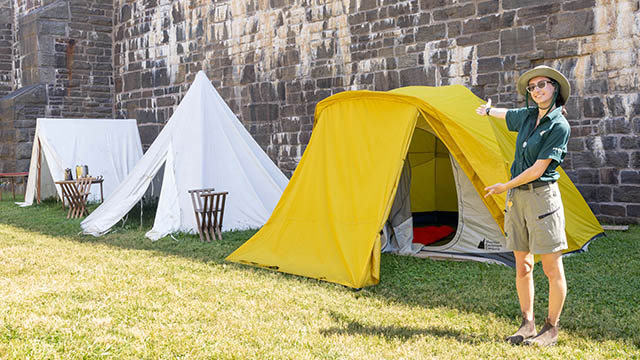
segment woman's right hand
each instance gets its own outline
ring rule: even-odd
[[[486,104],[481,105],[476,109],[476,113],[481,116],[483,116],[487,115],[486,110],[487,108],[491,107],[491,99],[489,99]]]

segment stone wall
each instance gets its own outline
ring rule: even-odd
[[[37,83],[47,83],[49,102],[46,111],[47,116],[60,117],[104,118],[113,116],[113,108],[112,29],[113,5],[110,0],[56,0],[35,7],[32,2],[19,2],[16,38],[18,45],[16,69],[16,88]]]
[[[637,91],[639,84],[640,12],[637,0],[375,0],[101,0],[0,0],[0,96],[15,90],[3,100],[0,127],[4,135],[0,155],[24,153],[15,149],[30,147],[33,129],[27,126],[34,114],[56,117],[136,117],[145,147],[150,144],[173,112],[198,70],[202,69],[257,141],[288,175],[294,170],[311,135],[315,103],[337,92],[357,89],[386,90],[402,86],[464,84],[477,95],[505,107],[523,106],[523,100],[514,89],[519,74],[538,64],[554,66],[567,75],[575,91],[568,104],[572,135],[564,167],[600,219],[616,223],[640,222],[640,99]],[[26,159],[0,159],[4,171],[22,171]],[[41,98],[32,102],[34,88],[45,89]],[[20,103],[21,111],[5,110]]]
[[[24,87],[0,99],[0,172],[11,172],[28,171],[30,160],[36,121],[37,117],[43,117],[47,103],[46,88],[45,84],[37,84]]]
[[[3,97],[13,91],[13,37],[13,14],[11,4],[11,0],[0,0],[0,97]]]
[[[212,2],[201,0],[179,1],[115,0],[114,46],[115,110],[118,116],[138,118],[144,145],[150,144],[169,117],[198,70],[205,70],[218,90],[254,137],[288,175],[293,171],[310,137],[315,103],[340,91],[357,89],[386,90],[402,86],[461,84],[468,86],[477,95],[505,107],[524,106],[524,99],[515,93],[515,83],[519,74],[536,65],[545,64],[558,68],[570,79],[574,92],[567,106],[573,131],[565,168],[599,218],[607,222],[640,222],[640,100],[638,96],[640,33],[640,14],[637,0],[540,0],[536,1],[510,0],[467,1],[463,0],[233,0]]]
[[[0,1],[0,94],[5,95],[0,101],[0,128],[2,132],[0,155],[0,167],[5,171],[27,171],[34,137],[36,117],[113,118],[113,73],[112,58],[113,4],[111,0],[15,0],[11,1]],[[37,99],[32,95],[37,88]]]

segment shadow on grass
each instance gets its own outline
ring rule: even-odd
[[[346,320],[342,314],[330,312],[331,317],[337,322],[345,324],[345,326],[337,326],[319,331],[324,336],[344,335],[357,336],[377,336],[389,339],[396,339],[407,340],[410,338],[418,336],[431,336],[439,338],[450,338],[462,343],[474,345],[484,342],[495,342],[495,340],[468,335],[455,330],[438,326],[430,326],[423,328],[396,326],[370,326],[354,320]]]
[[[596,240],[590,247],[590,252],[565,258],[565,268],[569,289],[561,322],[561,330],[596,340],[622,339],[640,349],[640,313],[636,310],[640,288],[640,238],[640,227],[633,227],[626,233],[615,233],[609,237]],[[381,281],[379,285],[366,288],[358,292],[358,296],[375,297],[413,306],[453,308],[463,312],[483,314],[491,313],[498,317],[511,320],[515,330],[519,323],[519,309],[514,282],[515,270],[503,266],[472,262],[437,261],[410,257],[381,254]],[[151,202],[141,209],[138,205],[130,212],[125,222],[118,223],[110,233],[100,237],[79,235],[81,219],[68,220],[60,205],[50,201],[30,208],[19,208],[5,198],[0,204],[0,222],[34,232],[90,244],[104,244],[116,247],[154,252],[158,256],[174,255],[208,263],[225,263],[224,258],[252,236],[256,230],[223,233],[223,240],[202,244],[197,235],[179,234],[152,242],[143,236],[152,227],[155,210]],[[327,333],[379,334],[390,337],[404,337],[425,334],[452,337],[465,342],[476,343],[480,340],[447,329],[435,327],[426,329],[367,326],[349,319],[347,326],[327,329]],[[537,264],[534,274],[536,289],[535,313],[540,327],[546,315],[548,285],[541,266]],[[294,278],[321,284],[340,292],[353,290],[338,285],[281,273],[283,280]],[[267,271],[236,264],[232,265],[239,271]],[[96,209],[97,204],[91,204],[90,210]]]

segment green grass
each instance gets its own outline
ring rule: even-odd
[[[58,203],[50,202],[28,208],[18,208],[6,196],[0,204],[0,359],[92,359],[96,358],[237,359],[351,359],[584,358],[640,358],[640,226],[625,232],[616,232],[593,242],[588,253],[565,258],[569,292],[561,322],[561,340],[556,348],[540,349],[510,346],[501,340],[519,325],[513,268],[470,262],[436,261],[382,254],[381,284],[358,291],[330,283],[224,262],[224,258],[255,232],[251,231],[225,233],[223,242],[201,243],[197,236],[180,234],[152,242],[143,237],[153,222],[151,207],[144,208],[141,228],[139,207],[131,212],[125,225],[118,224],[113,232],[99,238],[79,235],[79,220],[67,220]],[[535,270],[537,298],[535,308],[539,325],[546,315],[546,282],[540,265]]]

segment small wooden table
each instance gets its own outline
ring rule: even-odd
[[[13,195],[13,199],[15,200],[15,178],[22,177],[28,177],[29,172],[18,172],[14,173],[0,173],[0,179],[3,178],[9,178],[11,182],[11,186]],[[2,199],[2,192],[0,188],[0,202]],[[25,185],[25,190],[26,188],[26,183]]]
[[[222,240],[221,231],[223,219],[225,203],[228,192],[214,192],[213,188],[208,189],[204,189],[188,190],[191,196],[199,234],[201,241],[208,241],[215,240],[217,235],[218,240]]]
[[[65,185],[69,184],[73,184],[77,181],[75,180],[63,180],[61,181],[55,181],[55,184],[59,185],[61,187],[62,193],[62,206],[64,210],[65,208],[65,199],[69,198],[66,192],[66,187]],[[104,179],[100,177],[101,178],[92,178],[91,185],[95,184],[99,184],[100,186],[100,190],[101,202],[103,202],[103,181]]]

